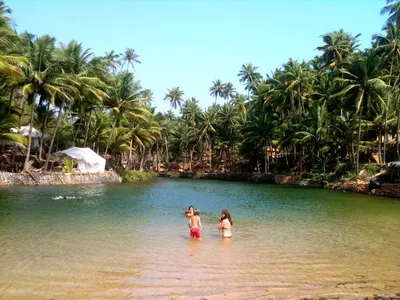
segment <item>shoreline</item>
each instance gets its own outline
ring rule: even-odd
[[[396,184],[384,183],[378,188],[368,191],[369,178],[364,180],[354,180],[331,182],[318,182],[314,181],[305,174],[286,175],[278,174],[246,173],[207,173],[185,172],[132,172],[134,176],[119,175],[116,171],[106,171],[103,173],[38,173],[34,172],[26,173],[13,173],[0,171],[0,186],[41,186],[64,185],[95,184],[122,183],[129,183],[149,180],[153,177],[170,178],[186,178],[245,182],[299,186],[320,188],[345,191],[374,196],[380,196],[400,199],[400,184]],[[138,173],[143,173],[140,177]]]
[[[205,173],[183,172],[160,172],[156,174],[158,177],[175,178],[184,178],[203,179],[229,181],[234,181],[260,183],[288,185],[320,188],[345,191],[364,194],[394,198],[400,198],[400,184],[383,183],[379,188],[368,191],[369,180],[354,180],[331,182],[318,183],[303,174],[290,175],[274,174],[248,173]]]

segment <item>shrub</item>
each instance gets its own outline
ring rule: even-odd
[[[150,180],[152,178],[152,174],[150,172],[146,172],[133,170],[126,170],[122,172],[121,176],[122,178],[122,182],[129,183],[144,181]]]
[[[77,165],[77,161],[76,160],[71,158],[67,156],[66,156],[61,160],[63,161],[63,165],[62,172],[65,173],[72,173],[74,166]]]
[[[377,173],[378,173],[380,166],[379,164],[373,163],[369,163],[371,164],[367,164],[361,167],[363,168],[360,169],[363,169],[367,172],[368,176],[373,176]]]

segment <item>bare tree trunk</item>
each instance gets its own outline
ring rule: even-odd
[[[74,148],[75,146],[75,142],[81,126],[81,122],[80,121],[75,132],[75,135],[74,133],[72,144]]]
[[[53,144],[57,134],[57,131],[61,123],[62,117],[62,112],[64,108],[66,102],[62,101],[58,114],[58,116],[56,122],[56,126],[55,126],[53,134],[48,151],[44,167],[44,171],[47,171],[48,163],[50,158],[50,154],[52,153]]]
[[[359,159],[360,149],[361,131],[362,113],[362,109],[360,109],[359,120],[358,136],[357,147],[356,167],[356,176],[358,179],[359,169]]]
[[[397,120],[397,124],[396,141],[397,158],[399,161],[400,159],[400,147],[399,142],[400,126],[400,106],[398,109]]]
[[[379,130],[378,141],[378,154],[379,162],[377,163],[382,164],[382,157],[381,144],[382,136],[380,131]]]
[[[129,143],[130,143],[130,147],[128,161],[128,165],[127,163],[128,170],[132,169],[132,162],[133,156],[132,143],[133,145],[132,138]]]
[[[14,92],[14,88],[11,88],[9,99],[9,104],[8,113],[9,117],[11,114],[11,110],[13,99]]]
[[[156,170],[158,173],[159,169],[159,154],[158,139],[156,142]]]
[[[265,158],[264,156],[265,160],[265,173],[266,175],[269,171],[269,155],[268,142],[266,142],[265,149]]]
[[[191,149],[190,151],[189,149],[190,156],[189,160],[190,158],[189,167],[189,171],[192,172],[193,155],[193,149]]]
[[[142,152],[140,164],[140,166],[139,170],[142,171],[143,171],[143,167],[145,155],[145,149],[143,146]]]
[[[27,152],[24,165],[24,171],[26,171],[28,170],[28,166],[30,155],[31,146],[32,138],[31,138],[33,126],[34,116],[34,111],[36,94],[35,92],[31,97],[32,102],[31,106],[30,119],[30,124],[28,140]]]
[[[168,144],[168,140],[166,136],[165,137],[166,154],[166,160],[165,158],[166,168],[164,169],[168,170],[169,168],[169,157]]]
[[[44,141],[44,137],[47,125],[48,114],[49,108],[50,103],[48,103],[46,109],[46,113],[44,122],[42,131],[41,132],[42,135],[40,139],[40,144],[38,158],[40,161],[42,158],[43,147]]]
[[[183,172],[185,172],[186,168],[186,162],[187,156],[186,158],[187,154],[186,156],[187,152],[185,150],[184,153],[184,161],[183,168]]]
[[[386,161],[386,150],[388,137],[387,128],[387,104],[386,102],[385,116],[385,120],[384,135],[384,139],[383,154],[384,152],[383,157],[383,162],[385,165]]]
[[[116,123],[116,119],[115,119],[112,125],[111,132],[106,145],[104,156],[105,159],[107,159],[107,154],[109,147],[110,146],[112,137],[115,129]]]
[[[84,143],[83,147],[86,147],[89,133],[90,125],[91,127],[92,115],[92,110],[93,112],[92,108],[89,113],[88,122],[87,126],[86,124],[86,129],[85,134]]]

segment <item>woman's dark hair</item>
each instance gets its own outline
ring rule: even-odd
[[[223,209],[225,210],[222,210],[222,214],[224,214],[224,215],[221,219],[221,221],[225,219],[229,219],[228,220],[232,226],[233,224],[233,222],[230,214],[228,210],[227,209]]]
[[[192,205],[188,207],[188,210],[189,212],[192,207],[194,211],[194,205],[193,207]]]

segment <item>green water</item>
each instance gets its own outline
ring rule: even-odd
[[[201,299],[246,299],[250,298],[297,299],[304,297],[341,297],[345,299],[384,294],[393,295],[400,291],[400,201],[328,190],[271,185],[185,179],[181,180],[156,179],[150,182],[131,185],[98,185],[51,187],[9,187],[0,189],[0,299],[176,299]],[[190,204],[200,208],[203,227],[201,242],[188,239],[189,231],[183,212]],[[233,217],[233,239],[223,241],[217,228],[219,212],[228,207]],[[55,200],[58,195],[77,197]]]

